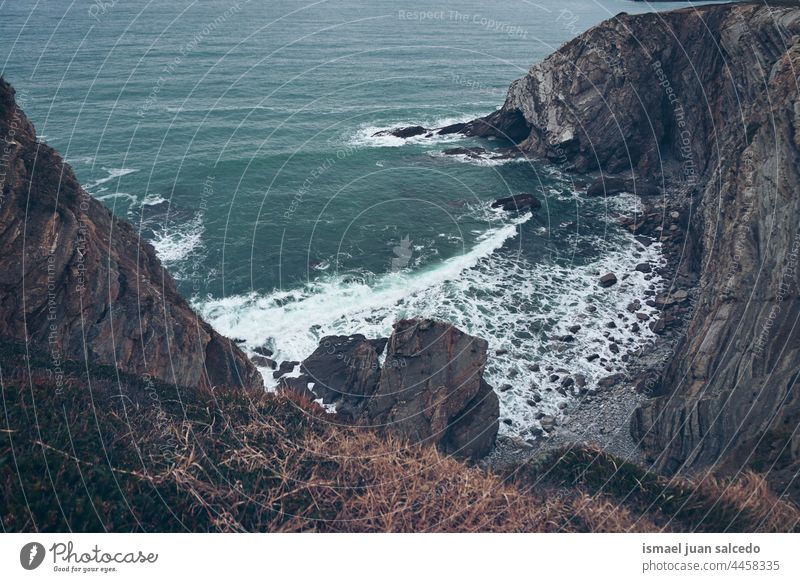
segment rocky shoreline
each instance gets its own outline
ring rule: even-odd
[[[660,313],[656,320],[643,313],[637,325],[648,325],[658,338],[652,347],[620,356],[628,370],[599,380],[596,387],[588,387],[566,370],[550,370],[548,389],[574,393],[579,403],[560,402],[564,420],[538,412],[538,439],[505,438],[489,463],[500,464],[515,456],[534,454],[541,443],[596,442],[666,473],[714,468],[733,474],[757,464],[768,468],[776,486],[798,489],[791,476],[800,465],[800,400],[794,387],[800,375],[800,344],[794,322],[800,315],[799,278],[800,235],[794,233],[800,211],[796,188],[800,180],[800,109],[794,72],[800,53],[800,11],[796,6],[745,3],[699,7],[658,14],[618,15],[572,40],[511,85],[504,106],[484,118],[444,128],[397,128],[386,132],[394,137],[423,139],[447,132],[492,139],[502,147],[489,150],[482,146],[453,148],[442,154],[492,161],[523,157],[549,161],[581,176],[596,177],[583,195],[593,197],[632,191],[644,205],[640,214],[621,219],[643,247],[659,241],[665,264],[657,267],[667,290],[649,288],[640,302]],[[599,287],[612,287],[627,275],[609,272],[598,280]],[[616,355],[622,349],[611,339],[610,351]],[[639,318],[636,302],[625,308]],[[568,343],[570,334],[555,339]]]

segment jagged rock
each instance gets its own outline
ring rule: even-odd
[[[171,275],[164,270],[152,246],[141,239],[135,227],[117,217],[81,188],[71,168],[54,149],[36,140],[34,128],[16,104],[12,87],[0,78],[0,133],[5,147],[0,166],[3,187],[0,196],[0,338],[29,343],[33,348],[57,354],[59,358],[84,362],[89,366],[108,365],[134,375],[144,375],[182,386],[205,388],[263,388],[263,381],[255,366],[234,342],[218,334],[198,316],[179,293]]]
[[[285,375],[293,372],[299,362],[295,361],[282,361],[275,372],[273,372],[273,377],[277,379]]]
[[[256,354],[250,358],[253,363],[258,366],[262,367],[266,367],[270,368],[274,370],[277,367],[277,363],[273,360],[267,357],[260,355]]]
[[[535,210],[541,208],[541,203],[533,194],[527,193],[513,195],[512,196],[498,199],[490,205],[493,208],[500,208],[506,211],[516,211],[528,209]]]
[[[471,158],[480,158],[488,153],[486,149],[481,147],[456,147],[447,149],[442,152],[445,155],[462,155],[467,156]]]
[[[315,384],[311,391],[327,405],[345,400],[350,410],[361,410],[377,388],[380,375],[379,357],[386,340],[371,341],[359,334],[348,336],[329,336],[322,338],[318,347],[311,355],[302,362],[300,369],[302,374]]]
[[[440,135],[445,135],[459,133],[463,131],[467,123],[456,123],[437,129],[436,133]]]
[[[458,457],[476,459],[491,451],[498,429],[499,401],[491,386],[481,378],[486,364],[487,341],[464,333],[451,325],[435,320],[412,320],[397,321],[388,343],[385,363],[380,375],[379,387],[367,407],[366,414],[371,422],[382,425],[388,430],[416,442],[429,442],[437,444],[443,451]],[[427,321],[427,327],[423,331],[419,324]]]
[[[513,139],[521,151],[562,163],[579,172],[601,170],[603,174],[635,175],[652,180],[675,176],[669,206],[682,204],[682,195],[694,200],[682,257],[686,267],[701,275],[691,323],[662,376],[664,395],[645,404],[636,415],[633,434],[656,459],[658,468],[672,470],[726,464],[733,470],[741,467],[763,436],[785,432],[785,426],[797,426],[800,410],[796,379],[800,373],[800,348],[796,323],[800,314],[800,270],[794,267],[797,250],[797,225],[800,218],[800,110],[796,74],[800,51],[800,9],[788,2],[769,6],[754,2],[702,6],[695,9],[634,15],[620,14],[567,43],[512,84],[502,109],[466,125],[464,134],[480,136],[496,135]],[[800,461],[800,431],[785,439],[784,468]],[[664,320],[653,322],[656,331],[664,330]],[[643,43],[627,42],[632,38],[647,39]]]
[[[372,137],[392,136],[400,138],[406,138],[418,136],[429,132],[429,130],[421,126],[415,125],[417,126],[408,126],[395,128],[388,130],[384,130],[374,133]]]
[[[641,309],[641,303],[642,302],[637,299],[627,305],[626,309],[629,313],[633,313]]]
[[[274,354],[273,350],[270,349],[265,346],[259,346],[253,349],[253,350],[256,354],[269,358],[273,356]]]

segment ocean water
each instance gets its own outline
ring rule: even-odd
[[[245,350],[267,343],[280,359],[302,359],[314,349],[320,337],[333,333],[388,334],[396,318],[426,314],[447,320],[490,341],[489,382],[508,388],[501,392],[503,431],[524,435],[535,425],[535,412],[558,413],[558,403],[573,398],[551,389],[550,371],[582,372],[590,382],[623,368],[622,356],[654,340],[646,326],[631,332],[635,317],[624,306],[662,284],[632,269],[639,261],[660,262],[658,244],[645,249],[617,224],[617,216],[637,211],[634,196],[589,200],[577,196],[575,179],[544,163],[482,160],[441,155],[442,150],[457,145],[499,146],[503,144],[448,137],[405,140],[373,136],[379,130],[412,123],[434,127],[487,114],[502,104],[509,83],[570,38],[616,13],[673,8],[687,3],[636,3],[622,0],[557,2],[423,2],[163,0],[48,0],[33,2],[0,2],[0,37],[4,73],[41,137],[64,154],[89,192],[141,230],[197,309],[222,333],[243,341]],[[544,201],[540,212],[516,215],[489,210],[492,199],[532,191]],[[620,283],[608,291],[597,288],[597,278],[610,270],[620,275]],[[558,341],[574,325],[582,326],[572,342]],[[614,336],[624,349],[611,353],[607,336]],[[534,389],[544,397],[535,407],[529,403]]]

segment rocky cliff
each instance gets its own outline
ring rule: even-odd
[[[34,128],[17,105],[13,88],[0,78],[0,134],[3,148],[0,163],[0,337],[6,342],[25,342],[36,350],[49,352],[56,384],[63,360],[79,360],[89,365],[110,365],[128,373],[150,376],[180,386],[217,387],[258,387],[263,384],[257,370],[232,342],[213,331],[210,326],[198,317],[178,292],[174,281],[160,264],[152,247],[142,240],[130,224],[115,217],[81,188],[72,170],[53,149],[37,141]]]
[[[800,64],[800,7],[787,5],[731,4],[633,16],[621,14],[576,37],[511,85],[503,108],[466,126],[466,134],[501,136],[514,142],[523,153],[543,157],[577,171],[620,174],[626,179],[654,179],[665,190],[664,213],[674,206],[689,209],[689,227],[679,266],[700,276],[693,313],[686,335],[669,358],[655,394],[635,415],[632,432],[660,467],[670,471],[721,464],[732,470],[757,460],[767,471],[789,467],[800,458],[798,374],[800,369],[800,300],[798,296],[800,239],[800,105],[798,91]]]

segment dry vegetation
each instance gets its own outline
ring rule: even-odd
[[[118,375],[114,370],[95,368],[89,384],[78,366],[71,370],[71,385],[58,395],[38,362],[32,360],[33,376],[15,375],[20,353],[6,346],[2,355],[2,419],[0,426],[0,521],[5,531],[643,531],[672,530],[790,531],[798,527],[798,511],[793,505],[776,500],[760,477],[749,474],[729,485],[709,478],[695,485],[685,480],[669,481],[587,447],[553,453],[506,475],[490,474],[444,457],[431,447],[410,446],[367,430],[334,425],[310,403],[262,394],[205,394]]]

